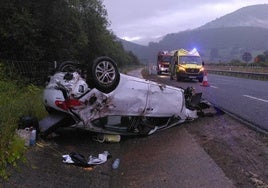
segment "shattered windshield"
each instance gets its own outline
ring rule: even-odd
[[[194,64],[201,65],[202,63],[202,61],[200,57],[196,56],[180,56],[179,59],[180,64]]]

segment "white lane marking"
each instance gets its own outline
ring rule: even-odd
[[[267,102],[268,104],[268,100],[263,99],[251,96],[247,95],[242,95],[245,97],[246,97],[257,100],[264,102]]]
[[[217,89],[219,87],[213,86],[211,85],[210,87]]]

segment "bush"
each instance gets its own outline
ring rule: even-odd
[[[230,65],[237,66],[241,66],[242,64],[242,66],[246,64],[237,59],[232,59],[234,60],[230,60],[232,61],[228,64]]]
[[[6,169],[9,166],[16,166],[18,160],[22,159],[25,151],[23,139],[18,138],[18,136],[14,133],[18,126],[18,121],[21,116],[26,115],[34,116],[38,118],[42,118],[47,114],[42,104],[41,98],[41,94],[42,90],[34,85],[23,86],[19,86],[16,82],[12,81],[4,80],[6,81],[1,80],[0,83],[0,138],[1,136],[0,145],[0,177],[7,179],[8,175]]]

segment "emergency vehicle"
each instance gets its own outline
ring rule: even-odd
[[[167,73],[169,72],[169,67],[172,55],[167,51],[159,51],[157,55],[157,74],[160,75],[164,72]]]
[[[174,54],[171,61],[170,66],[170,78],[172,79],[176,78],[177,82],[186,79],[192,79],[190,80],[196,79],[200,82],[204,81],[203,80],[204,72],[204,64],[198,52],[195,48],[193,50],[189,51],[183,48],[173,51]]]

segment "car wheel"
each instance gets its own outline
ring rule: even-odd
[[[91,74],[89,77],[88,82],[93,82],[94,87],[102,92],[107,93],[108,93],[114,90],[118,85],[120,80],[120,76],[116,63],[111,58],[107,57],[100,57],[96,59],[95,59],[91,67]]]
[[[61,63],[58,68],[58,71],[63,72],[74,72],[78,70],[79,68],[79,64],[72,61],[65,61]]]
[[[179,74],[177,73],[176,72],[176,77],[177,81],[181,81],[181,78]]]

